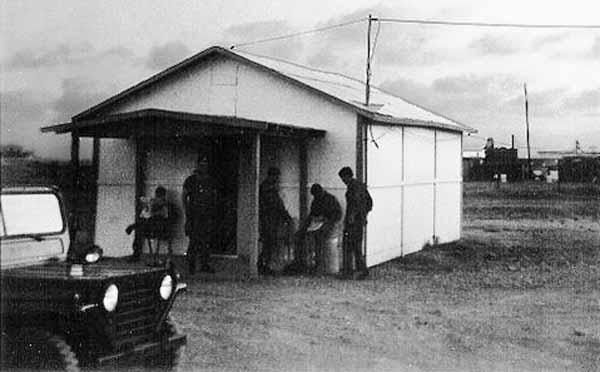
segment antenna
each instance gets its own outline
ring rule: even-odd
[[[525,82],[524,85],[525,105],[526,127],[527,149],[528,166],[527,173],[527,178],[530,179],[531,177],[531,165],[530,144],[530,134],[529,129],[528,110],[528,106],[527,87]]]

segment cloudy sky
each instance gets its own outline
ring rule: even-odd
[[[267,1],[218,0],[210,1],[83,1],[79,0],[31,1],[0,0],[0,65],[1,143],[21,144],[43,157],[68,158],[69,137],[39,133],[39,127],[64,122],[88,107],[211,45],[225,46],[342,23],[367,17],[370,12],[376,17],[391,18],[534,24],[600,24],[600,7],[595,0],[545,1],[530,0],[394,1],[341,0]],[[585,150],[595,145],[600,150],[600,30],[475,28],[383,23],[373,27],[373,36],[378,33],[373,69],[373,84],[478,129],[477,137],[465,140],[466,148],[480,148],[483,144],[481,137],[494,137],[497,142],[510,143],[510,134],[515,133],[518,146],[525,146],[523,83],[528,83],[532,145],[533,149],[570,149],[578,138]],[[245,46],[241,49],[328,70],[340,71],[350,76],[364,78],[366,22],[289,40]]]

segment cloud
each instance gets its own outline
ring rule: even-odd
[[[1,106],[2,128],[6,125],[12,126],[15,130],[22,123],[34,122],[44,115],[48,110],[49,104],[49,100],[42,95],[29,90],[21,90],[19,91],[14,91],[2,92],[1,97]]]
[[[538,91],[528,89],[528,105],[530,115],[540,117],[556,116],[560,114],[559,102],[567,90],[560,88],[555,88]],[[524,115],[525,111],[525,101],[524,92],[521,87],[521,92],[513,97],[506,99],[502,102],[502,108],[507,113],[513,113],[521,115]]]
[[[131,49],[122,46],[118,46],[109,49],[100,53],[99,52],[99,56],[112,57],[116,57],[125,59],[129,58],[133,58],[136,56],[135,55]]]
[[[24,49],[14,54],[7,64],[10,69],[22,69],[48,67],[64,64],[69,64],[76,63],[85,58],[85,56],[94,51],[94,47],[88,42],[84,42],[77,44],[69,44],[63,43],[48,51],[40,53],[31,49]]]
[[[593,114],[594,115],[600,114],[600,89],[593,89],[589,90],[583,91],[575,95],[570,96],[563,100],[561,107],[564,110],[572,112]]]
[[[289,34],[300,32],[292,27],[287,21],[265,21],[263,22],[253,22],[233,26],[226,29],[224,35],[225,40],[224,45],[233,45],[240,44],[237,49],[246,50],[253,53],[295,61],[300,61],[304,51],[305,38],[300,37],[270,41],[253,44],[253,42]],[[242,45],[246,43],[251,43],[247,45]]]
[[[535,38],[530,45],[530,49],[534,51],[540,50],[547,47],[551,47],[559,45],[565,42],[574,35],[570,32],[559,32],[561,33],[556,33]]]
[[[482,55],[509,55],[518,53],[520,51],[520,47],[517,42],[513,40],[499,36],[486,35],[474,40],[470,43],[468,47],[473,50]]]
[[[69,120],[73,116],[94,105],[100,102],[104,99],[108,97],[108,93],[98,90],[98,84],[91,80],[80,77],[75,77],[62,80],[62,94],[57,100],[53,102],[52,107],[54,109],[56,120],[61,121]]]
[[[387,81],[382,84],[383,89],[433,111],[446,115],[464,123],[473,125],[477,123],[489,121],[491,117],[508,114],[504,102],[510,96],[509,92],[519,89],[519,85],[516,79],[509,75],[488,76],[460,75],[455,75],[438,78],[428,85],[420,83],[408,78],[401,78]]]
[[[435,38],[436,32],[432,29],[394,24],[373,22],[371,32],[371,44],[374,49],[373,63],[382,68],[402,66],[430,65],[440,61],[438,49],[431,48],[430,42]],[[357,66],[363,66],[366,53],[367,23],[365,21],[320,33],[311,40],[310,51],[307,61],[312,66],[339,71],[356,77]],[[374,8],[358,10],[340,17],[332,18],[316,27],[325,27],[364,19],[366,14],[385,14],[392,18],[398,14],[415,13],[407,8],[403,12],[397,7],[391,8],[383,5],[379,5]]]
[[[12,91],[2,92],[1,96],[0,119],[1,123],[0,130],[1,135],[0,139],[3,144],[12,143],[22,145],[28,150],[38,149],[37,142],[40,137],[39,128],[47,122],[51,116],[50,101],[46,96],[31,90],[21,90],[17,91]]]
[[[146,67],[153,70],[161,70],[181,61],[191,53],[187,46],[181,42],[176,41],[172,41],[161,45],[156,45],[151,48],[145,63]]]
[[[9,70],[34,69],[66,65],[76,65],[91,62],[96,62],[100,59],[115,57],[125,59],[133,59],[134,53],[128,48],[121,46],[111,48],[107,50],[97,52],[92,44],[88,42],[69,44],[63,43],[49,50],[41,52],[33,49],[23,49],[17,52],[7,61],[6,65]]]

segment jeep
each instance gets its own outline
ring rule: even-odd
[[[101,258],[101,248],[93,245],[78,254],[70,254],[70,239],[63,200],[55,187],[2,187],[0,205],[0,237],[2,294],[1,305],[2,336],[1,355],[2,368],[45,369],[75,371],[80,367],[143,361],[162,368],[176,366],[181,347],[186,343],[186,336],[179,334],[169,312],[177,296],[186,286],[173,264],[155,267],[129,263],[120,258]]]

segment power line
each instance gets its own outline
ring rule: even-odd
[[[497,23],[475,22],[459,22],[455,21],[433,20],[406,19],[386,18],[374,18],[374,19],[382,22],[393,23],[414,24],[433,25],[456,26],[481,27],[491,27],[514,28],[532,28],[553,29],[557,28],[578,29],[600,29],[600,25],[588,24],[590,25],[564,24],[532,24],[510,23]]]
[[[516,23],[499,23],[477,22],[456,21],[436,20],[409,19],[389,18],[379,18],[373,17],[372,20],[380,22],[410,24],[432,25],[453,26],[480,27],[520,28],[541,29],[600,29],[600,24],[589,24],[585,25],[577,24],[538,24]],[[268,42],[282,40],[312,34],[359,23],[367,20],[367,18],[361,18],[355,20],[314,29],[267,38],[231,45],[230,49],[245,46]]]
[[[282,35],[263,39],[231,45],[230,49],[233,49],[239,47],[251,45],[268,42],[281,40],[312,34],[346,26],[355,24],[366,20],[366,18],[363,18],[343,23],[328,26],[309,30],[300,32]]]

